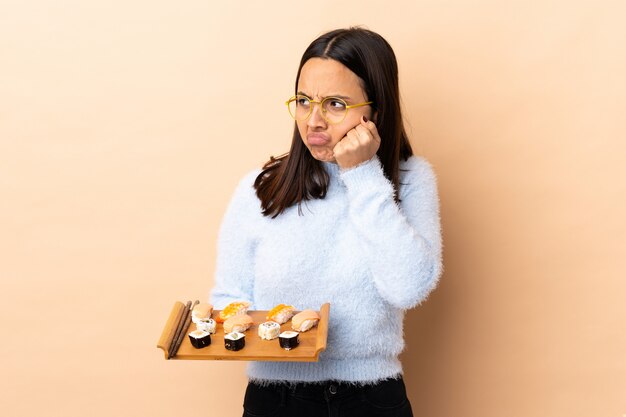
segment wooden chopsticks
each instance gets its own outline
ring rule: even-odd
[[[172,339],[170,346],[168,350],[168,359],[170,359],[176,355],[179,348],[184,338],[188,328],[191,322],[192,317],[191,313],[195,305],[199,304],[199,300],[196,300],[192,305],[192,301],[187,301],[185,307],[178,315],[176,321],[176,330]]]

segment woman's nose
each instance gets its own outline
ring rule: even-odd
[[[326,121],[323,117],[321,112],[323,111],[319,105],[314,105],[311,111],[311,113],[307,121],[307,125],[310,127],[315,127],[324,126],[326,125]]]

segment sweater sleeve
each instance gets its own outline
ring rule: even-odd
[[[424,158],[411,157],[403,168],[410,170],[401,178],[400,193],[400,206],[394,201],[392,184],[385,176],[378,157],[374,156],[371,160],[355,167],[341,172],[341,178],[348,189],[349,207],[349,219],[356,229],[360,239],[360,248],[365,254],[376,287],[381,297],[394,306],[401,309],[411,308],[422,302],[436,285],[442,270],[441,251],[441,235],[439,215],[439,203],[435,176],[428,162]]]
[[[210,301],[216,309],[222,309],[228,304],[234,301],[246,301],[253,303],[254,256],[256,243],[254,232],[255,228],[251,226],[255,216],[260,216],[260,203],[254,191],[253,184],[258,172],[252,172],[242,179],[235,191],[228,206],[220,227],[217,244],[217,252],[215,276],[215,285],[210,294]]]

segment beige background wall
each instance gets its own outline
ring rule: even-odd
[[[439,177],[445,245],[445,272],[440,285],[427,302],[407,315],[408,350],[402,355],[415,416],[516,417],[620,417],[626,413],[626,350],[625,211],[626,4],[622,1],[553,1],[535,2],[484,0],[358,2],[354,1],[275,2],[153,1],[66,1],[3,0],[0,4],[0,315],[0,413],[13,416],[168,416],[239,416],[245,380],[243,363],[166,361],[155,345],[173,301],[206,297],[212,285],[217,230],[232,189],[244,173],[287,149],[292,125],[282,102],[291,94],[299,57],[311,40],[326,30],[360,23],[384,35],[396,50],[407,121],[414,148],[432,162]]]

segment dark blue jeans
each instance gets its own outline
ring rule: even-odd
[[[280,383],[263,386],[249,382],[245,395],[243,417],[348,417],[352,416],[365,417],[413,417],[411,406],[407,397],[403,380],[399,379],[388,379],[374,385],[358,386],[332,381],[321,383],[299,383],[295,385]]]

